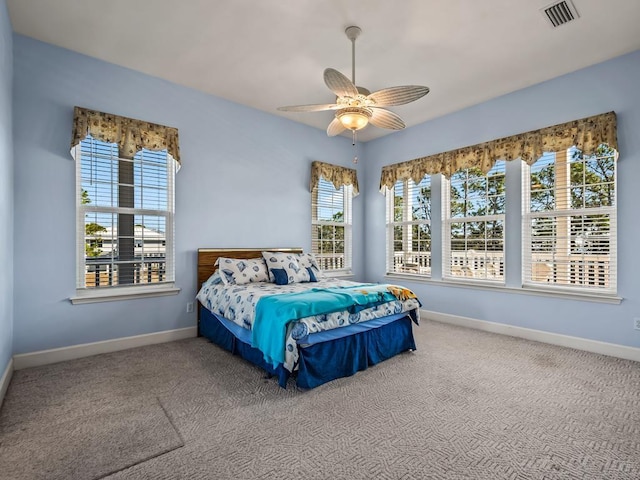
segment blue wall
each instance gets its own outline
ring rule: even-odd
[[[303,125],[24,37],[14,34],[14,99],[15,189],[15,297],[14,354],[185,327],[195,325],[195,314],[186,314],[186,303],[194,300],[196,289],[196,250],[200,247],[254,247],[299,246],[309,250],[311,242],[311,215],[309,185],[310,165],[313,159],[352,167],[351,142],[346,138],[328,138],[323,131]],[[179,128],[183,166],[176,178],[176,285],[183,290],[176,296],[71,306],[68,299],[75,294],[75,168],[69,153],[73,106],[76,105],[171,126]],[[361,278],[363,267],[362,237],[363,225],[362,195],[354,199],[354,273]]]
[[[640,270],[638,209],[640,205],[640,92],[640,50],[632,53],[492,100],[365,144],[362,164],[366,164],[364,181],[366,278],[372,281],[383,281],[385,272],[385,197],[378,192],[381,168],[383,166],[613,110],[617,113],[620,158],[618,166],[618,294],[625,299],[617,305],[535,296],[496,290],[491,291],[449,286],[436,283],[404,282],[418,293],[425,309],[433,311],[624,345],[640,347],[640,331],[633,330],[632,317],[640,317]],[[506,243],[507,287],[520,287],[520,160],[508,163],[507,180],[507,226]],[[434,253],[441,252],[440,226],[434,222]],[[435,259],[434,276],[440,273],[441,260]],[[437,198],[432,211],[440,212],[440,202]],[[424,108],[429,108],[428,97],[423,101]],[[468,88],[474,88],[471,79]]]
[[[5,0],[0,0],[0,376],[1,378],[12,355],[13,319],[13,188],[12,109],[12,84],[13,68],[12,31]]]
[[[310,246],[310,198],[308,180],[311,161],[318,160],[351,166],[352,147],[348,138],[327,138],[324,132],[148,76],[14,34],[13,39],[13,141],[16,153],[12,168],[11,136],[0,142],[1,195],[8,198],[0,204],[1,230],[10,232],[13,217],[14,239],[0,237],[0,299],[2,303],[0,362],[8,359],[13,316],[13,354],[192,326],[196,317],[185,312],[186,303],[193,300],[196,288],[196,248],[209,246],[226,247]],[[620,152],[618,193],[619,207],[619,293],[625,301],[616,305],[447,286],[435,283],[404,282],[419,293],[425,309],[625,345],[640,346],[640,333],[632,329],[632,317],[640,315],[640,261],[635,244],[640,228],[636,223],[640,172],[640,92],[640,51],[463,110],[360,146],[359,174],[362,194],[354,200],[354,268],[356,279],[383,281],[385,270],[385,202],[377,190],[381,166],[612,110],[617,111]],[[78,105],[177,127],[180,131],[183,166],[176,179],[176,283],[183,291],[177,296],[72,306],[67,299],[75,294],[75,172],[69,149],[73,105]],[[508,287],[519,286],[520,163],[516,161],[508,163],[508,227],[516,227],[507,238]],[[11,35],[3,0],[0,25],[10,52],[3,57],[1,96],[11,91]],[[12,130],[9,97],[0,110],[0,125],[3,134]],[[11,258],[13,253],[13,306],[11,298]],[[16,184],[10,185],[14,168]],[[441,242],[435,238],[434,252]]]

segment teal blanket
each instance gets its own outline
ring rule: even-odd
[[[324,289],[316,288],[303,292],[265,296],[260,299],[256,306],[256,314],[252,329],[252,346],[261,350],[266,361],[272,364],[274,368],[284,362],[284,348],[288,324],[300,318],[342,311],[353,313],[397,299],[388,289],[387,285],[363,284],[357,286],[329,288]]]

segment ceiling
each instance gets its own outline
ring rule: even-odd
[[[285,0],[7,0],[12,26],[17,33],[136,70],[324,130],[332,119],[332,112],[301,113],[279,112],[277,106],[332,102],[336,99],[323,83],[323,70],[331,66],[351,78],[351,44],[343,32],[348,25],[359,25],[363,30],[356,43],[356,83],[373,91],[389,86],[416,84],[429,86],[432,92],[414,103],[390,108],[411,126],[640,48],[640,0],[573,0],[580,18],[554,29],[540,10],[552,2],[543,0]],[[360,141],[375,139],[392,131],[369,126],[357,134]]]

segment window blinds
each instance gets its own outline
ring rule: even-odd
[[[452,175],[450,180],[445,179],[443,191],[444,197],[443,205],[445,224],[443,231],[443,278],[473,281],[477,280],[504,283],[505,264],[504,259],[505,229],[505,184],[506,162],[501,160],[496,162],[488,173],[484,174],[477,168],[459,170]]]
[[[387,192],[387,213],[386,217],[387,233],[387,273],[418,274],[429,277],[431,273],[431,242],[432,238],[431,225],[431,176],[427,175],[417,184],[413,180],[397,181],[393,188]]]
[[[132,159],[118,158],[118,144],[104,142],[88,136],[74,148],[77,166],[77,241],[78,263],[77,287],[81,289],[174,282],[174,237],[173,226],[174,204],[174,163],[165,151],[152,151],[144,149],[136,153]]]
[[[351,185],[343,185],[336,189],[332,183],[320,177],[312,190],[312,251],[319,261],[322,270],[342,271],[350,274],[352,266],[352,200],[353,194]]]
[[[616,294],[617,223],[616,206],[616,170],[615,151],[603,145],[593,156],[583,156],[574,148],[555,153],[546,154],[530,167],[525,167],[523,176],[523,285],[597,293]]]

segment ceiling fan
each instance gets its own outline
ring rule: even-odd
[[[398,115],[383,107],[402,105],[412,102],[426,95],[429,91],[429,87],[413,85],[391,87],[382,89],[372,93],[368,90],[355,84],[355,40],[361,34],[361,29],[356,26],[351,26],[345,29],[346,36],[352,41],[352,80],[333,68],[324,69],[324,81],[327,86],[336,96],[336,102],[332,104],[322,104],[302,105],[279,107],[280,111],[300,112],[335,111],[335,117],[327,129],[327,136],[335,136],[347,129],[353,131],[354,145],[356,132],[362,129],[370,123],[376,127],[395,130],[405,129],[405,123]]]

